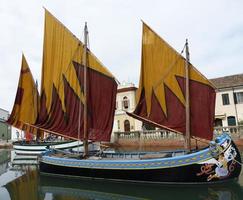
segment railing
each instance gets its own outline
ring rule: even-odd
[[[241,126],[235,126],[219,127],[214,127],[214,134],[221,134],[223,132],[228,132],[234,140],[235,139],[243,139],[243,125],[239,125]]]
[[[182,135],[172,132],[164,130],[159,130],[145,130],[141,131],[123,132],[114,132],[114,142],[118,142],[118,141],[123,139],[138,140],[157,140],[170,139],[183,140],[184,138]],[[230,126],[226,127],[215,127],[214,130],[214,134],[215,136],[222,133],[223,132],[228,132],[234,140],[235,139],[243,139],[243,126]]]
[[[179,134],[172,132],[164,130],[145,130],[143,131],[122,132],[114,132],[114,142],[118,142],[118,141],[123,139],[138,140],[146,140],[171,139],[183,140],[183,136]]]

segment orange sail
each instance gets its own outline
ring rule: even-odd
[[[45,27],[44,38],[43,61],[42,72],[41,95],[40,112],[36,126],[63,136],[71,138],[78,138],[79,125],[81,132],[80,137],[82,140],[83,132],[83,116],[84,96],[83,92],[84,82],[84,76],[83,57],[84,47],[83,43],[79,40],[62,24],[50,13],[46,9],[45,14]],[[87,79],[87,92],[88,126],[89,140],[109,141],[112,128],[115,109],[115,103],[117,84],[115,78],[93,54],[88,49],[87,62],[88,60]],[[80,109],[82,113],[79,119],[79,113]]]
[[[29,67],[24,55],[22,55],[22,62],[17,91],[15,100],[13,108],[10,116],[8,120],[8,123],[15,127],[32,133],[36,132],[36,130],[32,127],[27,124],[33,124],[36,122],[38,114],[39,94],[36,85]]]
[[[178,53],[168,44],[149,27],[145,24],[143,24],[142,55],[142,61],[140,79],[139,88],[137,92],[137,98],[138,102],[135,111],[131,115],[146,122],[152,123],[158,127],[171,129],[181,133],[185,134],[186,128],[185,94],[186,77],[185,68],[185,58]],[[190,107],[191,135],[194,136],[207,139],[212,139],[213,131],[214,112],[215,104],[215,87],[194,67],[189,62],[189,79],[190,101]]]

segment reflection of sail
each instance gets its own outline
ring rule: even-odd
[[[38,200],[40,199],[38,194],[37,181],[38,174],[36,170],[30,170],[32,171],[27,171],[27,173],[20,177],[6,184],[5,186],[7,189],[11,198],[11,200]]]

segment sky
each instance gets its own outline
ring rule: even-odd
[[[75,35],[83,41],[83,28],[86,21],[88,24],[90,49],[115,76],[121,83],[126,82],[132,82],[138,85],[141,61],[142,20],[146,23],[175,49],[180,53],[187,37],[189,41],[190,59],[192,64],[208,78],[213,78],[236,74],[243,73],[243,1],[239,0],[152,0],[37,0],[0,0],[0,108],[11,111],[15,98],[21,64],[21,57],[23,52],[30,67],[34,77],[40,83],[41,75],[44,21],[44,6],[66,26]]]

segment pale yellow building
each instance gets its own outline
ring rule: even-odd
[[[243,74],[236,74],[238,75],[234,75],[216,78],[211,80],[217,88],[216,98],[215,117],[215,126],[232,126],[243,125]]]
[[[130,131],[141,130],[142,128],[142,122],[139,121],[127,115],[126,112],[133,112],[135,108],[136,104],[136,91],[137,89],[133,83],[123,83],[119,85],[118,84],[118,88],[116,102],[116,108],[114,121],[113,132],[126,132]]]

